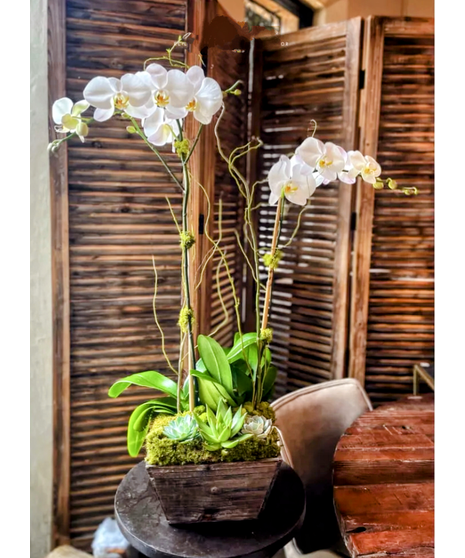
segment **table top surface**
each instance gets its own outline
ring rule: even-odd
[[[249,556],[259,558],[272,556],[290,540],[301,526],[305,510],[305,493],[301,480],[292,468],[283,463],[280,469],[265,506],[258,520],[199,524],[182,527],[170,526],[166,520],[156,493],[149,483],[145,462],[141,462],[128,472],[119,486],[115,498],[115,510],[116,518],[122,532],[131,545],[149,558],[232,558]]]
[[[433,393],[421,396],[410,396],[378,408],[359,417],[346,431],[338,443],[333,462],[334,500],[339,523],[346,545],[352,557],[371,557],[386,556],[390,558],[434,556],[434,404]]]

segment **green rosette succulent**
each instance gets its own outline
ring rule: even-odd
[[[241,434],[250,434],[258,438],[263,439],[267,437],[270,433],[273,426],[272,424],[272,420],[260,415],[248,415],[245,420],[244,424],[241,430]]]
[[[170,439],[181,443],[185,443],[193,440],[199,436],[199,432],[197,422],[191,414],[187,414],[183,415],[179,415],[174,419],[164,428],[163,432],[166,437]]]
[[[204,440],[206,449],[210,451],[215,451],[221,449],[231,449],[253,436],[249,433],[237,436],[244,424],[245,419],[247,415],[242,413],[242,405],[233,416],[231,407],[227,407],[223,400],[220,400],[216,414],[207,406],[207,422],[203,422],[201,419],[194,415],[194,417],[197,422],[201,436]]]

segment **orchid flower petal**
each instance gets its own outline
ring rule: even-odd
[[[205,77],[203,69],[199,66],[191,66],[186,73],[187,77],[194,87],[194,94],[198,92],[201,86]]]
[[[81,100],[74,105],[71,112],[72,116],[80,116],[84,111],[88,109],[90,105],[87,101],[83,100]]]
[[[114,112],[114,107],[113,104],[110,108],[106,109],[96,108],[93,116],[96,121],[103,122],[109,119],[113,116]]]
[[[146,72],[150,75],[151,80],[156,89],[160,90],[166,87],[167,81],[167,77],[168,73],[166,69],[161,65],[156,63],[152,63],[146,68]]]
[[[137,75],[128,73],[122,76],[121,83],[122,90],[126,92],[129,98],[129,104],[135,107],[140,107],[144,105],[149,101],[151,94],[151,90],[143,80],[139,77]]]
[[[305,139],[301,145],[296,149],[296,153],[302,158],[304,162],[312,168],[315,168],[318,161],[325,153],[325,148],[323,143],[315,138],[310,137]]]
[[[169,94],[170,103],[169,104],[170,107],[178,108],[185,107],[193,97],[194,91],[194,86],[185,73],[175,69],[168,72],[167,83],[166,88]]]
[[[144,132],[147,137],[152,135],[156,133],[161,125],[163,124],[164,118],[164,112],[162,108],[156,107],[155,111],[148,117],[143,120],[143,124]]]
[[[112,99],[115,92],[108,78],[100,76],[97,76],[90,81],[86,86],[83,93],[84,99],[91,105],[99,109],[109,109],[113,107]]]
[[[52,109],[52,117],[54,122],[59,125],[62,124],[62,119],[66,114],[70,114],[73,107],[73,103],[71,99],[64,97],[54,102]]]
[[[172,129],[170,125],[164,122],[152,135],[148,136],[148,141],[157,146],[162,146],[173,141]]]

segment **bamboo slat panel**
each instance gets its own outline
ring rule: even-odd
[[[330,184],[319,188],[311,199],[310,207],[303,215],[299,232],[291,246],[284,251],[284,257],[276,274],[270,322],[274,330],[273,351],[279,372],[275,396],[310,384],[344,376],[347,327],[347,294],[351,199],[351,189],[345,185]],[[281,154],[292,152],[313,130],[312,118],[318,122],[318,137],[324,141],[333,141],[349,149],[354,149],[360,53],[360,18],[346,22],[308,29],[261,41],[263,77],[258,131],[264,144],[258,159],[257,179],[263,179]],[[262,249],[270,247],[275,209],[267,206],[269,187],[266,183],[259,188],[258,201],[266,204],[258,211],[259,244]],[[298,209],[296,205],[289,210],[282,233],[282,243],[289,239],[297,223]],[[262,281],[267,277],[263,268]]]
[[[105,517],[113,514],[113,499],[119,481],[138,459],[129,458],[126,451],[126,427],[130,412],[139,403],[154,395],[153,390],[131,389],[117,401],[107,397],[108,387],[118,378],[127,374],[145,370],[169,371],[160,349],[160,336],[154,322],[152,304],[154,288],[153,255],[158,269],[158,317],[164,329],[167,353],[176,363],[179,343],[179,332],[176,324],[180,303],[180,255],[179,240],[165,198],[169,198],[179,219],[181,196],[149,149],[127,133],[125,122],[112,121],[93,125],[86,144],[74,141],[69,148],[69,242],[70,291],[70,463],[70,536],[73,546],[88,550],[95,529]],[[163,55],[185,28],[186,1],[182,0],[159,1],[149,0],[126,1],[106,0],[97,3],[86,0],[68,0],[66,17],[67,53],[67,95],[75,100],[81,99],[85,83],[95,75],[119,76],[125,72],[140,70],[145,59]],[[175,169],[181,171],[169,146],[164,153]]]
[[[247,113],[249,58],[249,43],[244,41],[241,51],[232,51],[215,48],[209,50],[209,61],[212,65],[211,74],[220,84],[223,90],[228,88],[238,80],[244,82],[238,87],[243,93],[239,96],[228,96],[225,100],[226,110],[217,130],[223,150],[227,156],[233,149],[247,143]],[[236,232],[242,237],[243,207],[243,199],[234,180],[229,173],[227,166],[217,152],[215,163],[215,192],[214,196],[215,210],[215,239],[219,234],[219,219],[220,199],[222,205],[221,226],[222,248],[225,254],[235,286],[237,297],[242,299],[243,271],[243,258],[237,243]],[[222,256],[216,254],[213,258],[211,274],[211,332],[220,327],[214,338],[224,346],[230,345],[237,330],[237,323],[234,300],[230,283],[224,264],[221,264],[218,276],[217,271]],[[236,164],[244,176],[246,172],[246,159],[245,157]],[[219,286],[228,317],[227,321],[218,291]]]
[[[377,156],[385,176],[391,176],[400,183],[418,187],[419,195],[413,198],[387,191],[376,192],[374,202],[367,328],[365,386],[374,403],[396,399],[402,394],[412,392],[412,368],[415,363],[434,359],[434,86],[434,30],[432,20],[386,19],[373,20],[373,24],[382,27],[383,51]]]

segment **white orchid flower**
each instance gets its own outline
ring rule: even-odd
[[[157,107],[165,109],[169,119],[179,119],[184,118],[187,114],[186,106],[193,95],[193,85],[185,73],[179,70],[175,69],[169,71],[159,64],[154,63],[149,65],[145,71],[137,74],[151,90],[151,95],[149,101],[139,112],[140,118],[145,118],[151,115]]]
[[[360,174],[363,180],[371,184],[375,184],[377,177],[379,177],[382,171],[381,167],[373,157],[369,156],[365,156],[359,151],[348,151],[348,159],[350,167],[347,173],[349,177],[356,177]],[[355,182],[355,178],[354,178],[352,183]]]
[[[114,78],[108,78],[100,76],[93,78],[87,85],[84,90],[84,97],[90,104],[96,108],[94,115],[94,119],[100,122],[106,121],[113,116],[115,109],[123,111],[129,115],[134,117],[138,117],[138,109],[147,103],[150,99],[151,91],[147,84],[137,75],[128,73],[122,76],[121,80]]]
[[[162,146],[168,143],[172,143],[180,133],[180,129],[177,120],[171,119],[167,119],[165,111],[157,106],[153,113],[148,117],[143,120],[144,133],[147,137],[148,141],[157,146]]]
[[[193,90],[188,102],[185,107],[187,112],[192,112],[195,119],[205,125],[210,123],[214,114],[220,109],[223,103],[223,93],[218,83],[213,79],[205,76],[203,70],[198,66],[192,66],[185,74],[192,86]]]
[[[52,117],[56,125],[55,130],[59,133],[76,133],[83,142],[88,133],[88,127],[86,123],[81,120],[81,114],[89,107],[89,103],[83,99],[75,104],[74,105],[71,99],[65,97],[58,100],[53,104],[52,111]]]
[[[347,158],[347,154],[343,148],[331,142],[324,143],[310,136],[297,148],[296,152],[303,160],[309,166],[318,171],[323,178],[323,183],[326,184],[337,179],[338,174],[342,172],[346,164]]]
[[[291,202],[302,206],[306,205],[308,199],[314,192],[317,186],[313,174],[313,169],[304,163],[297,154],[290,159],[286,156],[281,156],[278,162],[273,165],[268,174],[268,181],[271,191],[269,199],[270,205],[274,205],[283,195]]]

